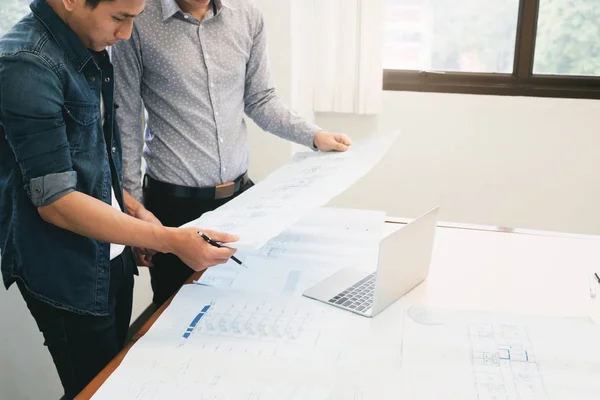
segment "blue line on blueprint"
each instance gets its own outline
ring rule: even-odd
[[[197,324],[202,318],[209,309],[210,309],[211,305],[206,305],[202,310],[194,319],[183,335],[183,336],[186,340],[191,334],[193,330]]]

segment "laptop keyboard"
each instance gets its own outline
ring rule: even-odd
[[[353,310],[364,312],[368,310],[372,307],[372,303],[374,291],[375,277],[375,273],[372,273],[340,293],[328,300],[328,302]]]

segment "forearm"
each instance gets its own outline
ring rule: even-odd
[[[283,138],[308,147],[314,147],[314,136],[322,129],[317,126],[308,122],[303,118],[292,111],[274,91],[269,90],[264,93],[258,94],[247,99],[246,112],[249,117],[262,129]]]
[[[49,205],[38,208],[41,217],[47,222],[78,234],[109,243],[121,244],[136,247],[153,249],[166,253],[173,252],[172,240],[176,233],[174,229],[160,226],[139,220],[117,210],[106,203],[80,192],[72,192]]]

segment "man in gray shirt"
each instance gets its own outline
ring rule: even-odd
[[[261,128],[278,136],[321,151],[345,151],[352,142],[346,135],[328,133],[309,123],[292,112],[276,94],[269,70],[264,22],[261,12],[248,0],[148,0],[145,10],[136,20],[131,39],[111,48],[117,83],[116,103],[120,106],[118,118],[123,140],[123,184],[125,189],[136,198],[165,225],[178,226],[222,205],[252,185],[246,173],[248,168],[248,145],[244,113],[253,119]],[[175,257],[150,251],[139,251],[138,263],[153,266],[150,270],[155,304],[159,306],[170,297],[193,272]],[[148,114],[146,130],[143,138],[141,118],[144,107]],[[141,167],[142,151],[147,164],[147,171],[142,184]]]

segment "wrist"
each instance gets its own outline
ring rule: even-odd
[[[159,245],[157,249],[159,251],[162,253],[171,253],[175,254],[178,246],[180,230],[176,228],[173,228],[161,226],[153,226],[158,232],[158,241]]]
[[[131,216],[139,219],[139,215],[145,210],[145,207],[128,193],[129,192],[123,191],[126,213]]]
[[[136,218],[139,219],[145,220],[143,217],[144,212],[148,212],[147,211],[144,206],[139,203],[138,204],[138,205],[132,209],[132,213],[131,215]]]
[[[315,132],[313,136],[312,147],[313,150],[318,150],[318,139],[319,135],[324,131],[320,130],[316,132]]]

